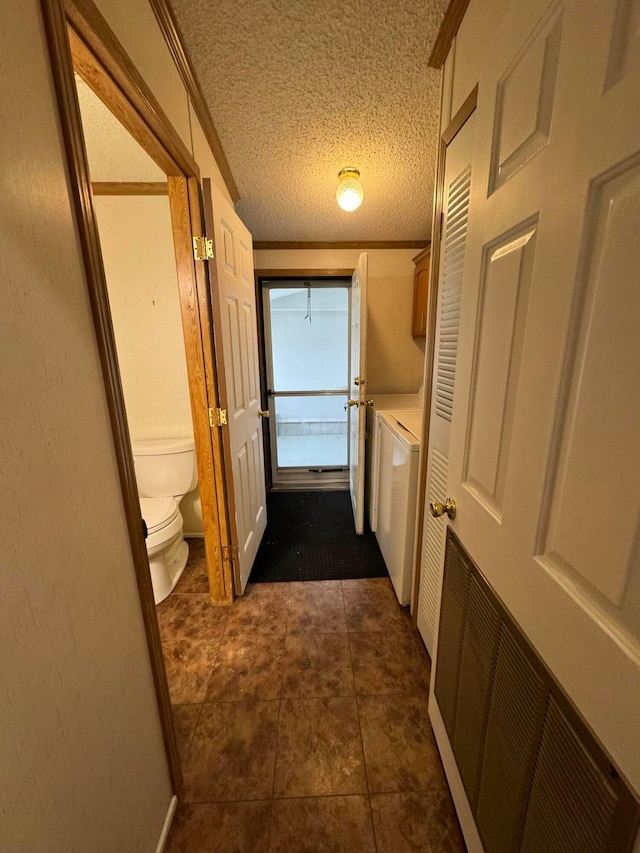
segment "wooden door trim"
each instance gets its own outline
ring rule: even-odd
[[[199,176],[199,170],[196,162],[127,53],[92,0],[63,0],[70,31],[69,39],[75,68],[89,86],[117,117],[167,175]]]
[[[438,32],[433,48],[428,61],[428,66],[437,69],[441,69],[445,61],[452,43],[459,29],[470,1],[471,0],[451,0],[446,11]]]
[[[151,6],[189,96],[191,102],[231,198],[234,203],[240,200],[240,194],[211,116],[198,79],[186,48],[174,14],[167,0],[150,0]]]
[[[211,322],[212,335],[210,339],[210,360],[216,365],[218,405],[228,411],[228,393],[224,360],[222,319],[220,310],[218,273],[216,261],[208,262],[208,281],[203,282],[202,290],[203,298],[207,300]],[[220,478],[219,491],[226,494],[229,505],[235,506],[235,487],[233,479],[233,470],[230,434],[228,429],[213,436],[218,440],[217,448],[221,462],[218,473]],[[211,180],[207,178],[204,181],[203,201],[200,215],[203,220],[205,230],[209,237],[215,239],[215,223],[212,205]],[[236,524],[228,516],[223,535],[223,544],[230,548],[238,549],[239,543]],[[242,594],[242,583],[239,560],[235,559],[233,563],[233,583],[238,594]]]
[[[146,546],[144,536],[127,421],[99,238],[92,200],[90,179],[80,115],[75,87],[73,63],[69,44],[66,19],[61,0],[42,0],[41,4],[66,156],[70,177],[70,194],[75,214],[103,377],[121,489],[153,679],[173,792],[179,794],[182,787],[182,777],[171,704],[155,607]]]
[[[92,182],[92,191],[94,196],[155,196],[168,195],[168,185],[166,181],[164,182]]]
[[[424,516],[426,500],[426,488],[434,363],[439,275],[441,250],[445,165],[447,148],[476,109],[478,96],[478,84],[470,93],[445,129],[440,138],[436,173],[430,274],[429,281],[428,310],[423,385],[423,423],[422,427],[418,485],[417,516],[415,534],[414,565],[411,612],[414,623],[417,622],[419,589],[421,572]]]
[[[213,260],[198,264],[196,274],[201,316],[207,318],[207,322],[201,325],[203,345],[205,355],[205,379],[213,406],[228,409],[221,319],[213,298],[218,291],[217,263]],[[218,502],[217,515],[219,522],[220,543],[223,550],[238,547],[237,527],[232,522],[226,507],[235,507],[235,492],[233,480],[229,430],[215,427],[211,435],[215,464],[213,469],[215,490]],[[197,179],[189,179],[189,190],[192,224],[213,239],[214,235],[213,213],[208,208],[209,194],[201,194]],[[240,571],[237,559],[232,562],[225,560],[222,552],[221,561],[222,570],[219,581],[220,602],[230,604],[234,601],[234,592],[241,590]]]
[[[233,587],[222,547],[226,544],[226,511],[224,487],[218,482],[222,460],[220,449],[220,428],[210,426],[209,408],[215,409],[218,405],[215,368],[211,356],[211,314],[206,293],[206,279],[203,260],[194,264],[192,234],[200,231],[201,220],[198,194],[197,179],[169,175],[168,182],[172,224],[190,399],[198,468],[199,489],[205,528],[205,546],[211,600],[217,604],[231,604],[233,600]]]
[[[343,269],[265,269],[255,270],[256,282],[265,279],[272,280],[279,279],[284,280],[305,278],[310,279],[337,278],[351,278],[355,268],[345,268]]]

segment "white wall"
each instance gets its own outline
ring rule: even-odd
[[[186,436],[193,435],[187,372],[168,196],[100,196],[95,198],[96,211],[130,432],[132,440]]]
[[[95,337],[72,212],[38,0],[6,0],[0,42],[3,69],[0,120],[6,131],[0,137],[2,162],[0,204],[0,447],[2,476],[0,494],[0,578],[2,609],[0,626],[0,847],[12,853],[41,853],[154,851],[172,795],[142,622]]]
[[[169,204],[167,196],[97,196],[95,205],[130,433],[132,440],[193,436],[193,431]],[[181,504],[186,535],[203,535],[202,511],[197,487]]]
[[[367,372],[369,383],[367,390],[370,394],[416,392],[423,381],[424,339],[414,339],[411,334],[414,270],[412,259],[418,253],[417,249],[378,249],[369,251]],[[326,249],[316,250],[256,250],[254,254],[255,270],[318,269],[354,269],[360,250]]]

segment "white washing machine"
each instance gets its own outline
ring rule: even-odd
[[[376,536],[396,594],[401,605],[410,605],[412,583],[420,441],[422,422],[422,412],[390,413],[381,412],[378,416],[380,425],[378,471],[378,500]]]
[[[383,412],[391,412],[395,414],[422,411],[422,395],[420,391],[418,393],[408,394],[389,394],[372,396],[373,406],[367,409],[366,471],[366,491],[368,519],[371,530],[375,532],[377,525],[378,503],[379,438],[380,432],[380,421],[378,415]]]

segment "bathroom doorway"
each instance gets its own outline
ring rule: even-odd
[[[350,347],[350,276],[327,278],[259,278],[262,319],[263,398],[267,403],[268,416],[267,435],[270,483],[274,490],[347,489],[349,481],[349,454],[347,406]]]
[[[203,538],[204,532],[202,504],[193,466],[182,472],[185,483],[169,482],[167,471],[171,460],[185,460],[187,455],[170,456],[171,448],[183,447],[195,465],[193,440],[194,432],[169,198],[165,174],[78,74],[75,78],[93,192],[95,211],[129,431],[143,516],[148,531],[147,542],[156,605],[178,584],[186,563],[186,549],[176,536]],[[140,476],[142,472],[150,472],[153,459],[163,469],[164,483]]]
[[[201,555],[208,589],[201,597],[212,614],[219,612],[210,603],[230,604],[234,599],[233,567],[223,556],[229,546],[228,497],[221,439],[211,427],[212,414],[219,405],[218,376],[223,360],[213,355],[210,282],[215,283],[215,269],[209,270],[201,254],[194,253],[194,235],[204,235],[199,167],[102,16],[86,17],[80,3],[44,0],[42,5],[50,59],[69,171],[70,198],[74,208],[103,377],[138,593],[172,785],[175,795],[181,791],[181,768],[172,706],[145,542],[122,380],[97,219],[95,200],[107,195],[135,196],[150,202],[160,196],[164,206],[164,246],[173,257],[172,269],[178,297],[188,389],[202,506],[203,546]],[[133,170],[100,182],[91,176],[74,75],[78,74],[104,106],[104,124],[96,134],[109,146],[116,137],[128,136],[158,169],[152,174]],[[159,238],[157,233],[151,238],[137,240],[138,253],[153,255]],[[133,236],[143,233],[139,217],[130,227]],[[104,405],[101,400],[86,405]],[[197,239],[207,247],[204,236]]]

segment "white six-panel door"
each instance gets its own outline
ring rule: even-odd
[[[640,129],[640,0],[511,0],[483,55],[472,163],[472,184],[447,485],[459,508],[453,526],[467,550],[636,790],[640,790]]]
[[[231,205],[211,182],[207,181],[203,190],[211,193],[211,205],[204,205],[213,210],[215,257],[217,276],[217,291],[213,295],[213,310],[218,311],[222,336],[226,393],[227,425],[221,428],[228,431],[234,491],[231,523],[236,525],[237,532],[240,591],[244,591],[266,524],[266,499],[260,394],[252,237]]]
[[[364,512],[366,409],[366,357],[368,254],[364,253],[359,256],[352,278],[352,285],[350,291],[351,320],[350,341],[349,399],[357,404],[349,408],[349,427],[350,491],[356,534],[364,534]]]

